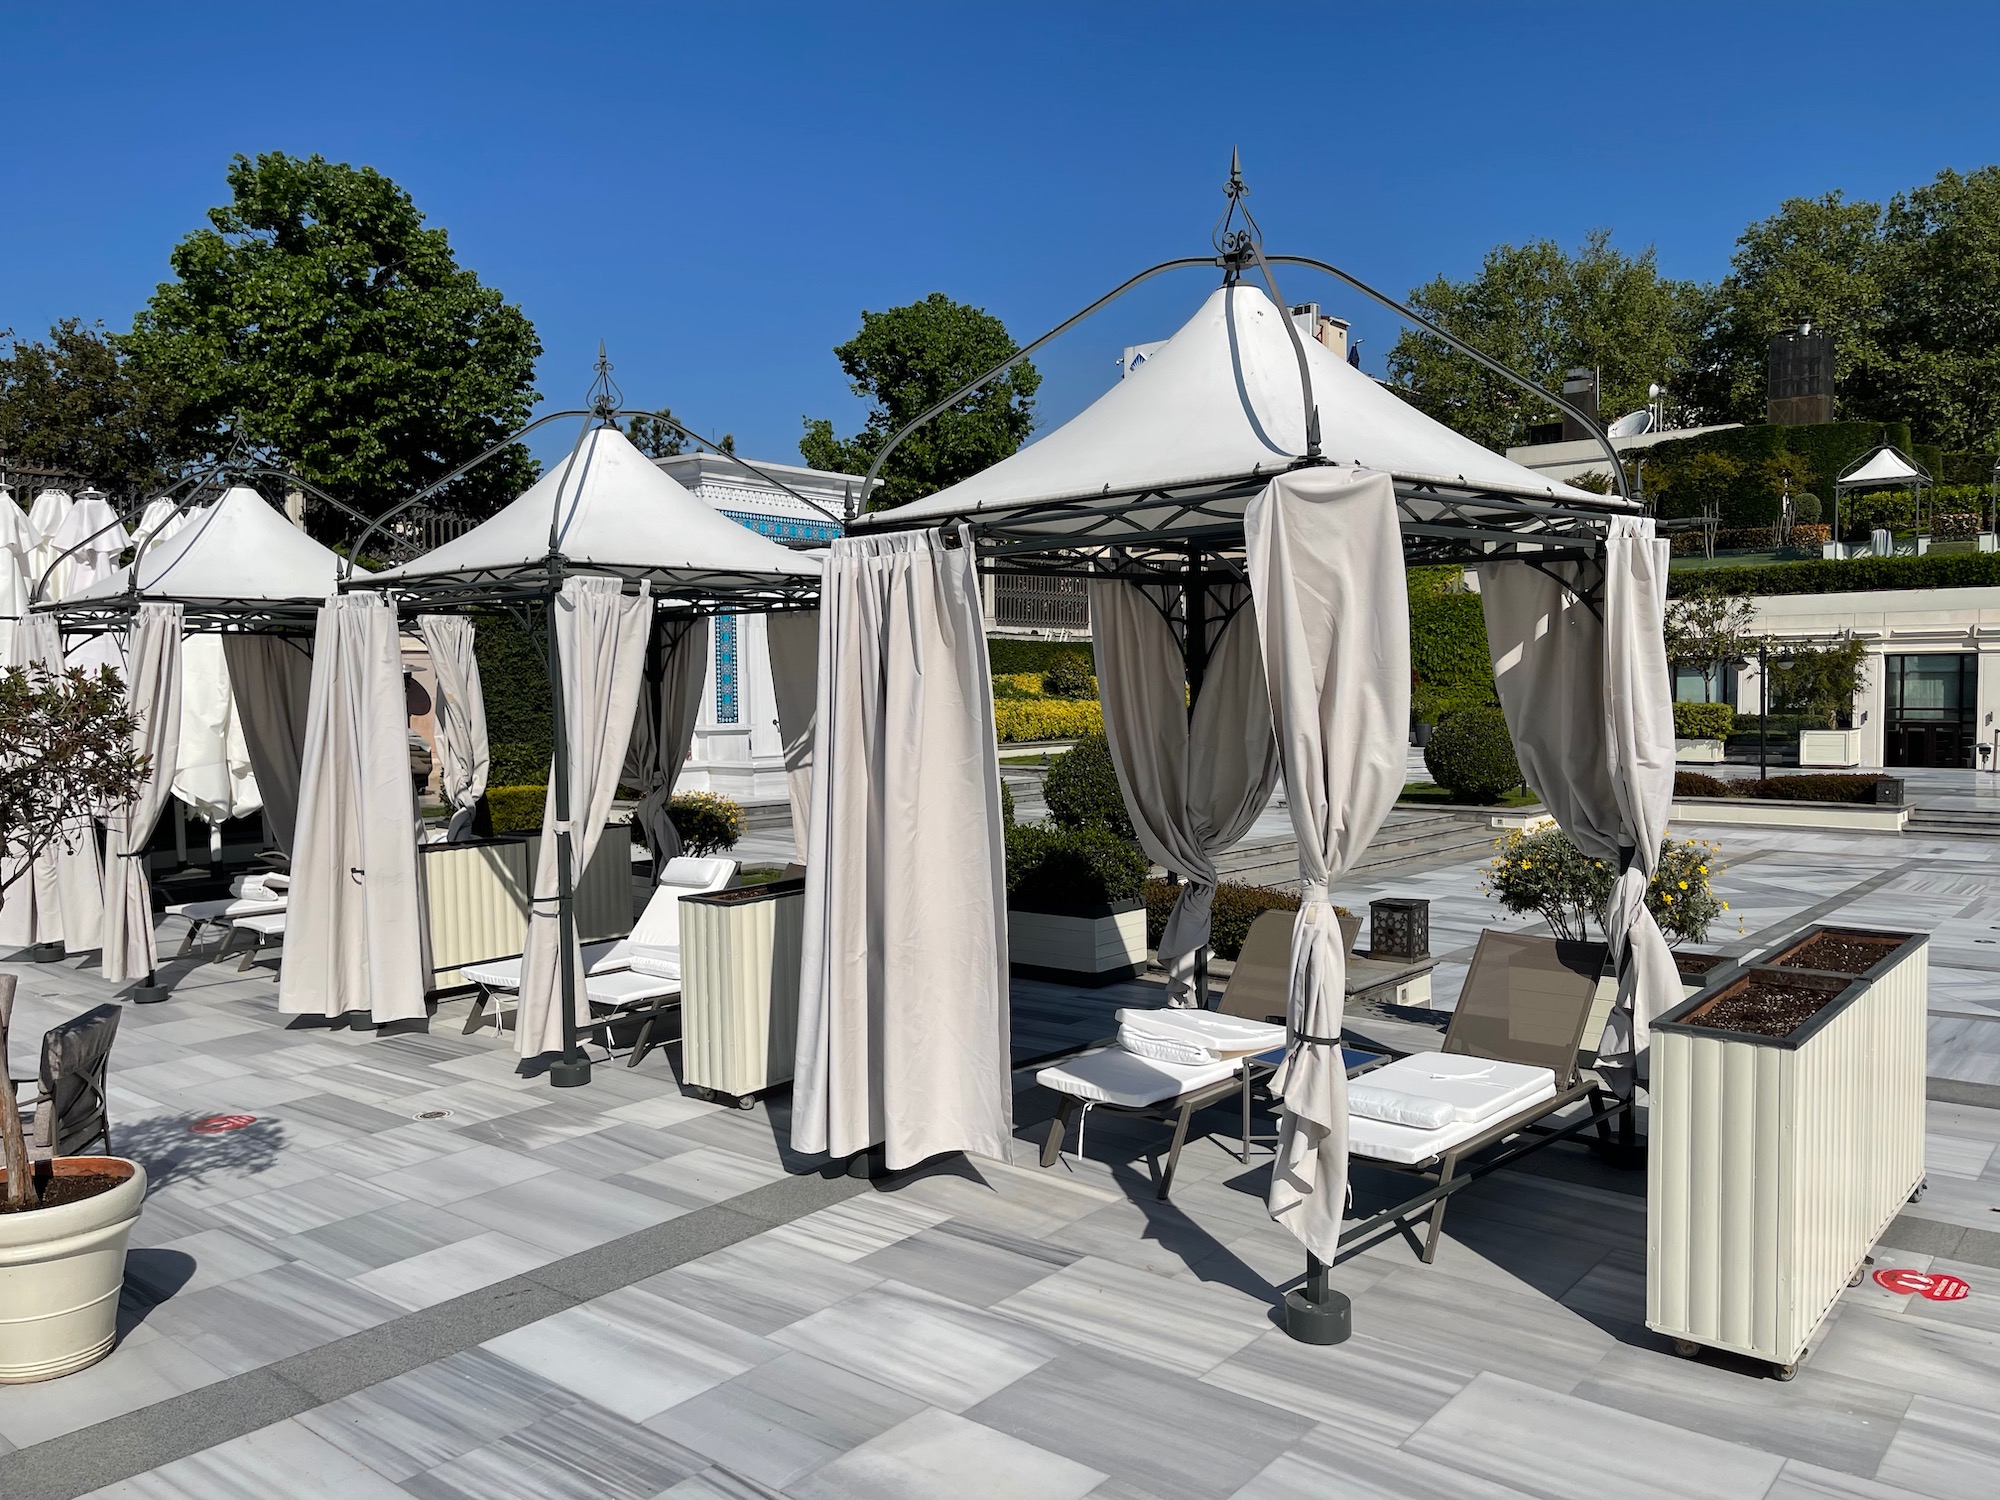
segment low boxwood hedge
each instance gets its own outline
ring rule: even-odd
[[[1217,889],[1212,908],[1211,951],[1217,957],[1234,961],[1239,956],[1251,925],[1260,914],[1272,910],[1297,911],[1301,899],[1296,893],[1277,888],[1234,882],[1223,882]],[[1156,949],[1180,887],[1163,879],[1146,881],[1144,891],[1148,916],[1148,947]]]
[[[1102,732],[1103,722],[1100,703],[1087,700],[1025,699],[997,701],[994,706],[997,739],[1002,742],[1029,742],[1078,738],[1084,735]]]
[[[1724,703],[1690,702],[1676,702],[1673,706],[1675,734],[1682,738],[1726,739],[1733,729],[1735,720],[1735,710],[1731,705]]]
[[[1677,798],[1728,798],[1871,804],[1878,802],[1878,787],[1898,778],[1874,774],[1806,773],[1759,778],[1751,777],[1721,777],[1682,770],[1675,775],[1674,794]]]
[[[1009,824],[1006,830],[1007,876],[1010,905],[1034,910],[1088,912],[1109,904],[1141,896],[1149,866],[1145,856],[1135,847],[1103,827],[1066,828],[1043,824]]]

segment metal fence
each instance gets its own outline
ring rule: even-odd
[[[1087,634],[1090,627],[1087,582],[1085,578],[999,572],[991,578],[992,628],[1067,632]]]

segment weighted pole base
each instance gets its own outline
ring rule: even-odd
[[[153,981],[131,985],[125,993],[134,1004],[152,1004],[162,1002],[170,998],[172,991],[166,986]]]
[[[554,1088],[571,1088],[588,1085],[592,1076],[592,1063],[588,1057],[580,1054],[574,1057],[565,1057],[552,1064],[548,1071],[548,1079]]]
[[[849,1160],[845,1174],[851,1178],[869,1180],[882,1178],[888,1176],[884,1148],[877,1147],[855,1153]]]
[[[32,946],[30,953],[31,961],[38,963],[61,962],[65,956],[65,947],[61,941],[38,943]]]
[[[1351,1333],[1351,1301],[1346,1295],[1328,1288],[1322,1300],[1312,1300],[1305,1286],[1285,1293],[1282,1325],[1288,1336],[1297,1341],[1315,1345],[1333,1345],[1346,1341]]]

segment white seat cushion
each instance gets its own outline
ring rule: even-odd
[[[286,927],[286,917],[282,909],[272,913],[255,913],[230,919],[232,926],[256,932],[265,937],[282,936]]]
[[[591,975],[587,984],[588,999],[593,1003],[611,1006],[629,1005],[678,994],[680,987],[678,979],[669,979],[628,970]]]
[[[1271,1023],[1220,1015],[1197,1008],[1160,1008],[1118,1010],[1120,1046],[1135,1054],[1161,1061],[1188,1062],[1253,1055],[1285,1044],[1285,1027]]]
[[[520,986],[523,961],[519,956],[487,961],[461,967],[460,972],[464,978],[489,990],[517,991]],[[589,976],[625,968],[624,940],[584,944],[581,950]]]
[[[1349,1085],[1350,1115],[1431,1130],[1452,1123],[1477,1123],[1498,1117],[1554,1089],[1554,1076],[1550,1069],[1459,1054],[1421,1053],[1394,1060]]]
[[[1217,1060],[1201,1064],[1185,1065],[1142,1058],[1117,1046],[1081,1055],[1039,1070],[1035,1078],[1042,1086],[1094,1103],[1114,1104],[1137,1108],[1167,1100],[1237,1075],[1242,1064],[1236,1060]]]
[[[678,981],[681,976],[679,948],[664,946],[650,946],[634,943],[629,945],[628,966],[634,973]]]
[[[193,922],[230,922],[242,917],[280,913],[286,910],[286,900],[282,895],[258,898],[238,897],[169,904],[165,915],[185,918]]]
[[[1400,1164],[1423,1163],[1486,1131],[1494,1120],[1456,1121],[1434,1131],[1349,1114],[1349,1155]],[[1519,1100],[1506,1112],[1510,1115],[1536,1102],[1554,1098],[1557,1090],[1551,1074],[1542,1092]]]

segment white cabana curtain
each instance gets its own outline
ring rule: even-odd
[[[1,929],[25,944],[61,941],[67,954],[83,953],[101,945],[104,909],[104,866],[100,859],[94,817],[83,813],[70,821],[61,837],[37,857],[34,874],[9,886],[8,902],[11,907],[28,891],[35,893],[32,905],[25,909],[17,907]],[[20,622],[13,641],[12,664],[22,666],[38,665],[55,675],[65,671],[63,644],[54,618],[40,613]]]
[[[625,595],[617,578],[573,577],[565,581],[551,611],[557,644],[568,767],[572,883],[579,881],[596,848],[612,802],[638,704],[652,604],[649,585],[641,583],[636,594]],[[519,999],[516,1046],[523,1057],[561,1050],[563,1044],[558,963],[558,831],[553,773],[541,833]],[[585,975],[579,949],[563,956],[575,972],[576,1015],[580,1024],[588,1021]]]
[[[49,553],[57,557],[46,598],[64,600],[118,572],[120,556],[132,540],[103,496],[88,491],[68,509],[49,540]],[[117,637],[106,633],[83,638],[67,652],[67,664],[93,671],[106,667],[122,674],[127,664]]]
[[[1481,599],[1499,693],[1523,775],[1577,849],[1620,870],[1604,928],[1618,971],[1619,997],[1599,1047],[1599,1067],[1609,1083],[1628,1095],[1642,1065],[1652,1018],[1680,999],[1678,973],[1669,945],[1644,902],[1670,815],[1674,770],[1673,694],[1662,642],[1669,550],[1649,518],[1615,517],[1608,523],[1601,619],[1572,591],[1579,581],[1578,563],[1550,562],[1548,573],[1513,561],[1479,568]]]
[[[144,853],[160,815],[172,798],[181,720],[183,608],[179,603],[148,602],[137,606],[127,642],[127,701],[137,722],[131,748],[149,759],[149,776],[135,797],[109,812],[104,889],[102,974],[107,981],[120,982],[151,975],[156,963],[152,910]]]
[[[395,610],[380,594],[358,592],[334,597],[319,610],[299,788],[279,999],[281,1013],[336,1017],[363,1010],[377,1024],[423,1017],[426,981],[401,652]]]
[[[180,727],[173,795],[211,825],[247,815],[263,805],[235,703],[222,638],[211,633],[186,636],[181,649],[182,693]]]
[[[40,537],[5,485],[0,485],[0,665],[12,663],[12,640],[17,624],[27,613],[33,581],[29,574],[30,560],[37,550]]]
[[[838,539],[823,572],[815,762],[793,1111],[793,1143],[801,1150],[847,1156],[881,1143],[892,1171],[952,1150],[1005,1158],[1012,1130],[1004,857],[991,687],[979,585],[968,537],[954,551],[936,531]]]
[[[490,752],[473,623],[463,616],[419,616],[418,627],[431,660],[438,694],[434,717],[436,747],[443,793],[451,810],[446,835],[448,843],[469,840],[476,805],[488,786]]]
[[[667,810],[691,745],[708,672],[711,630],[707,617],[682,618],[656,616],[651,628],[660,633],[656,648],[664,655],[657,682],[642,669],[640,694],[623,765],[622,778],[642,791],[633,816],[652,856],[656,878],[682,850],[682,842]]]
[[[301,643],[271,635],[229,634],[222,637],[236,717],[265,812],[280,847],[290,856],[294,848],[313,674],[313,660]]]
[[[53,564],[60,551],[54,544],[54,536],[76,503],[65,490],[51,489],[38,492],[29,513],[29,521],[36,538],[36,547],[29,560],[31,588],[38,586],[43,576]],[[46,599],[56,597],[50,590],[44,590],[42,598]]]
[[[1213,858],[1245,835],[1269,799],[1280,770],[1253,606],[1241,584],[1210,587],[1204,612],[1224,622],[1214,636],[1204,682],[1190,712],[1184,650],[1159,606],[1179,591],[1098,578],[1090,584],[1091,623],[1105,729],[1118,779],[1139,843],[1150,858],[1183,878],[1160,941],[1158,959],[1167,970],[1169,1005],[1206,1007],[1207,996],[1196,987],[1196,958],[1209,943],[1213,897],[1219,880]]]
[[[1272,481],[1245,509],[1246,550],[1269,696],[1298,848],[1303,901],[1294,932],[1289,991],[1287,1054],[1271,1083],[1284,1105],[1267,1207],[1322,1262],[1335,1258],[1346,1201],[1347,1121],[1345,1066],[1340,1046],[1347,954],[1327,887],[1365,850],[1404,787],[1410,688],[1410,659],[1405,572],[1393,485],[1388,475],[1327,466],[1287,473]]]
[[[778,724],[783,747],[797,863],[808,861],[820,619],[819,610],[779,612],[766,616],[766,635]]]

